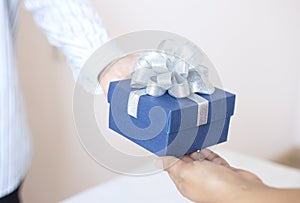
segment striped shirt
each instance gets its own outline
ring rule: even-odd
[[[12,192],[18,186],[25,176],[30,160],[30,143],[26,121],[19,84],[16,65],[15,50],[15,41],[17,34],[16,30],[17,24],[18,4],[18,0],[0,0],[0,100],[0,198]],[[65,55],[72,69],[75,79],[77,79],[80,69],[89,56],[101,45],[108,40],[108,36],[104,28],[100,18],[92,8],[88,0],[24,0],[25,6],[28,10],[32,11],[36,23],[43,31],[51,44],[58,47]],[[89,87],[89,80],[87,79],[82,85]]]

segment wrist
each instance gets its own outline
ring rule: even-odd
[[[259,202],[265,203],[265,199],[264,196],[270,193],[271,195],[272,193],[273,188],[269,187],[266,185],[262,183],[251,183],[249,184],[243,184],[237,185],[237,187],[236,188],[232,190],[231,194],[227,196],[228,198],[229,199],[225,202],[232,203],[251,203],[255,202],[256,203],[261,203]],[[224,200],[219,201],[222,202],[224,202]]]

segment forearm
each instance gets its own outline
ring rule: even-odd
[[[36,23],[42,30],[51,44],[59,48],[65,55],[72,69],[75,79],[77,79],[83,65],[91,55],[97,49],[105,42],[109,39],[106,30],[103,25],[101,19],[91,5],[89,0],[24,0],[26,8],[32,12]],[[88,75],[81,78],[86,78],[82,85],[85,86],[85,89],[89,89],[89,78],[91,77],[95,78],[98,76]]]
[[[250,190],[240,192],[240,195],[237,195],[235,201],[232,202],[236,203],[254,203],[252,202],[259,203],[264,203],[268,202],[277,203],[298,203],[300,200],[300,190],[298,189],[280,189],[268,187],[257,187],[259,188],[248,189]]]

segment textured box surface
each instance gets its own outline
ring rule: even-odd
[[[208,116],[208,123],[197,127],[198,105],[197,103],[187,98],[177,99],[168,94],[158,97],[154,97],[147,95],[141,96],[138,105],[137,118],[128,115],[127,111],[127,107],[130,91],[135,90],[130,88],[130,80],[124,80],[122,81],[112,82],[109,89],[108,100],[110,104],[109,127],[113,130],[124,136],[139,145],[160,156],[167,155],[179,156],[226,141],[229,127],[230,119],[234,112],[235,99],[235,95],[217,88],[212,95],[199,94],[204,98],[209,101]]]

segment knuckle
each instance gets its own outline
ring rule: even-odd
[[[184,182],[187,178],[188,180],[188,177],[192,174],[191,172],[193,169],[193,163],[189,163],[187,164],[188,163],[184,164],[181,168],[179,176],[182,180]]]

